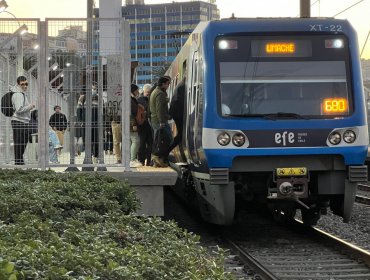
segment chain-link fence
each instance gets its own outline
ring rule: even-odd
[[[25,91],[25,103],[15,106],[13,97],[13,105],[17,111],[12,117],[0,116],[0,165],[4,167],[23,163],[27,166],[46,168],[51,167],[65,167],[71,170],[78,168],[88,170],[98,167],[101,171],[110,166],[129,166],[129,120],[130,102],[129,87],[130,82],[129,25],[121,19],[49,19],[42,21],[17,19],[19,20],[2,20],[0,24],[0,86],[2,95],[11,90],[17,92]],[[24,76],[28,85],[26,91],[17,81],[18,76]],[[21,121],[22,133],[18,125]]]

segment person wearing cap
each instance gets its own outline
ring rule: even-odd
[[[137,160],[139,146],[140,144],[140,140],[138,132],[138,125],[136,121],[136,116],[138,108],[138,103],[137,98],[139,94],[139,87],[135,84],[131,84],[131,88],[130,92],[131,96],[131,104],[130,125],[130,142],[131,146],[130,153],[130,167],[139,167],[143,165]]]
[[[159,78],[157,86],[151,94],[149,102],[150,120],[155,136],[159,129],[164,129],[172,141],[172,136],[171,129],[168,123],[170,117],[168,109],[168,98],[166,90],[167,90],[170,84],[171,80],[169,76],[164,76]],[[168,154],[161,157],[152,154],[153,166],[156,167],[168,167]]]
[[[67,130],[68,122],[66,116],[62,113],[61,112],[61,108],[59,105],[55,105],[54,108],[55,113],[52,115],[51,116],[49,120],[49,124],[55,132],[56,133],[59,140],[61,146],[65,145],[64,144],[64,135],[66,128]],[[59,153],[60,155],[60,151],[59,149]]]

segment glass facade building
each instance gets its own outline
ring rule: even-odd
[[[130,22],[131,41],[130,46],[131,60],[139,62],[134,83],[141,85],[148,83],[153,83],[163,71],[174,59],[189,35],[194,29],[200,21],[219,20],[219,11],[213,1],[205,2],[201,1],[181,2],[176,2],[161,4],[153,4],[147,5],[140,1],[126,1],[126,6],[122,6],[122,16]]]

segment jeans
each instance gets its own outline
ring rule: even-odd
[[[146,159],[146,161],[147,165],[149,165],[151,161],[151,155],[153,143],[153,132],[151,127],[147,121],[143,124],[143,125],[139,127],[139,131],[138,131],[140,139],[140,145],[138,153],[138,160],[142,163],[144,164]]]
[[[130,132],[131,151],[130,159],[131,161],[137,159],[137,156],[140,143],[140,139],[138,133],[139,132]]]
[[[121,130],[122,130],[121,124],[114,121],[113,120],[111,126],[112,126],[113,144],[113,151],[116,157],[117,161],[121,161],[121,150],[122,134]]]
[[[12,120],[11,123],[13,131],[14,151],[14,155],[15,165],[25,165],[23,155],[26,149],[27,144],[29,140],[30,134],[30,128],[28,123],[25,123],[17,121]]]

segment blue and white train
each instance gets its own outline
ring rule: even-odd
[[[365,104],[356,32],[348,21],[323,18],[266,18],[262,19],[232,19],[200,23],[190,36],[166,74],[172,77],[172,84],[168,91],[170,98],[176,85],[186,76],[186,93],[182,143],[174,150],[173,166],[178,171],[180,180],[177,188],[185,197],[197,201],[203,218],[214,224],[231,224],[234,218],[236,201],[258,201],[266,204],[278,219],[288,220],[293,218],[297,209],[301,210],[303,221],[307,224],[315,224],[328,208],[348,222],[352,212],[357,184],[367,180],[367,168],[364,164],[368,146],[368,135]]]

